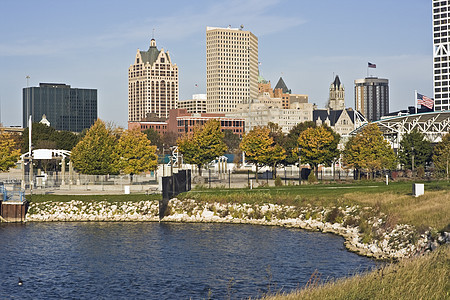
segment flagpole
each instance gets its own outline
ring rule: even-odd
[[[417,90],[415,90],[415,95],[414,104],[415,110],[415,114],[417,114],[417,97],[418,99],[417,94]]]

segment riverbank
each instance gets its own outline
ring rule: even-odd
[[[250,224],[274,226],[282,226],[337,234],[344,237],[346,249],[361,255],[377,259],[392,260],[408,257],[434,249],[441,243],[450,242],[450,234],[434,235],[429,231],[421,235],[414,226],[401,224],[390,224],[389,218],[377,208],[363,207],[357,205],[328,208],[307,205],[303,207],[268,203],[264,204],[202,202],[191,199],[182,200],[174,198],[169,203],[164,222],[197,222]],[[31,202],[26,221],[65,221],[136,221],[159,222],[159,204],[157,200],[121,201],[102,200],[99,198],[94,201],[87,201],[73,200],[63,202],[53,201],[41,201]]]
[[[270,295],[262,299],[267,300],[293,300],[300,299],[304,300],[313,299],[321,299],[325,300],[330,299],[449,299],[450,284],[448,280],[450,276],[450,246],[444,246],[428,255],[409,260],[404,260],[396,264],[389,264],[382,268],[365,274],[358,274],[348,278],[330,282],[322,282],[319,274],[311,278],[307,285],[302,289],[295,292],[276,295]]]

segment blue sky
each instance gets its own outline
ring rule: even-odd
[[[26,76],[30,75],[29,86],[38,86],[40,82],[69,83],[72,87],[97,89],[99,117],[123,127],[127,125],[127,74],[129,65],[133,63],[137,48],[147,51],[154,28],[157,46],[169,51],[172,59],[179,67],[180,99],[189,99],[193,93],[206,93],[206,26],[243,26],[258,36],[260,69],[263,78],[271,81],[273,88],[281,75],[293,93],[308,94],[311,102],[323,107],[327,103],[329,86],[334,79],[333,73],[339,75],[346,89],[346,106],[354,107],[354,80],[367,76],[367,62],[376,63],[377,69],[370,69],[369,75],[390,79],[390,111],[402,109],[414,104],[414,90],[432,97],[432,28],[431,1],[427,0],[324,0],[320,1],[302,0],[155,1],[145,0],[124,1],[115,0],[65,1],[48,0],[32,1],[0,0],[0,82],[1,120],[5,126],[22,124],[22,90],[26,85]]]

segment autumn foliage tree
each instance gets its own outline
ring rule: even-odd
[[[372,173],[378,170],[387,169],[393,167],[395,163],[395,155],[388,141],[384,139],[383,135],[378,126],[378,125],[371,123],[364,127],[360,133],[350,139],[346,144],[345,149],[343,152],[343,156],[344,162],[347,166],[355,168],[359,175],[361,169]]]
[[[286,155],[284,149],[279,145],[274,143],[273,137],[270,137],[270,129],[266,127],[255,127],[243,137],[242,141],[240,144],[240,149],[245,152],[245,159],[256,166],[256,173],[260,167],[267,166],[273,166],[275,163],[284,159]],[[257,182],[258,180],[257,176],[256,178]]]
[[[200,177],[201,175],[201,170],[203,166],[218,157],[223,155],[227,149],[227,147],[223,140],[224,136],[223,132],[221,131],[220,122],[214,119],[210,119],[202,126],[196,126],[193,132],[185,135],[177,141],[178,149],[183,155],[183,160],[187,163],[197,165],[199,172]]]
[[[157,167],[157,163],[156,146],[152,145],[150,140],[147,138],[146,134],[142,133],[138,128],[133,130],[127,130],[123,132],[118,141],[116,146],[115,153],[120,171],[126,174],[138,174],[147,171],[154,171]]]
[[[302,163],[308,163],[314,170],[317,178],[318,168],[317,168],[319,164],[327,165],[331,165],[331,164],[339,154],[337,147],[340,138],[338,134],[333,133],[332,129],[326,126],[322,126],[313,128],[311,127],[301,132],[298,139],[298,145]]]
[[[3,172],[8,171],[12,167],[13,167],[18,160],[20,156],[20,150],[18,146],[17,140],[13,134],[2,131],[0,133],[0,171]]]
[[[95,175],[118,174],[119,170],[118,163],[118,157],[115,152],[116,136],[113,129],[107,127],[105,123],[102,120],[98,119],[76,146],[72,149],[71,158],[75,169],[84,174]]]

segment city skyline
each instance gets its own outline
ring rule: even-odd
[[[390,79],[390,110],[395,111],[414,104],[414,89],[432,98],[433,87],[432,5],[427,1],[394,1],[382,0],[373,5],[369,2],[350,0],[338,4],[334,1],[313,2],[307,1],[229,1],[225,3],[202,1],[187,4],[178,0],[169,10],[159,2],[135,1],[131,7],[126,1],[83,1],[69,4],[44,0],[40,2],[27,1],[21,2],[5,1],[0,4],[2,13],[0,51],[0,83],[1,121],[7,126],[21,124],[22,109],[21,92],[27,85],[26,75],[30,75],[29,86],[37,86],[42,82],[66,83],[76,87],[98,89],[98,112],[101,119],[126,127],[127,117],[127,72],[137,48],[146,50],[152,36],[156,39],[159,48],[170,51],[170,55],[179,68],[180,100],[192,98],[192,94],[206,94],[206,27],[239,27],[242,23],[245,29],[254,33],[259,39],[260,74],[274,85],[281,75],[293,93],[309,95],[309,101],[323,108],[327,103],[330,84],[338,74],[346,90],[345,107],[354,107],[353,81],[370,75]],[[378,68],[367,70],[367,62],[375,63]],[[157,17],[147,16],[150,9],[159,13]]]

